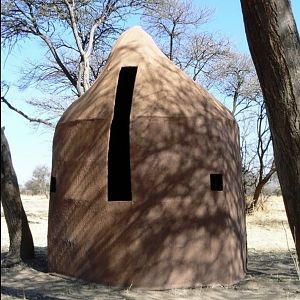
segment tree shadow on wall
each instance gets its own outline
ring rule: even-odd
[[[84,102],[72,107],[74,116],[82,114],[85,118],[59,124],[54,137],[54,159],[53,174],[56,178],[57,186],[56,192],[51,195],[49,218],[49,265],[52,271],[100,282],[118,285],[134,285],[158,287],[191,286],[221,281],[225,283],[239,280],[245,269],[245,241],[244,206],[241,192],[240,159],[237,127],[230,114],[182,73],[164,60],[156,59],[154,68],[145,61],[139,61],[131,112],[130,133],[130,153],[132,201],[107,201],[107,166],[110,129],[114,103],[106,101],[103,106],[95,105],[98,94],[96,88],[89,90]],[[111,91],[115,91],[118,72],[113,71],[103,75],[102,81],[108,85],[101,88],[103,99],[110,99]],[[211,191],[209,175],[214,173],[222,174],[224,182],[223,192]],[[119,52],[119,59],[126,58],[129,49]],[[101,117],[94,119],[87,117],[98,110]],[[112,58],[110,70],[118,70]]]

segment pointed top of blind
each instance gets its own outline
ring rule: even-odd
[[[66,112],[60,121],[63,122],[87,119],[97,119],[110,118],[113,113],[117,84],[120,71],[122,67],[134,66],[137,67],[137,72],[133,96],[131,115],[131,119],[138,117],[185,117],[204,116],[208,122],[212,121],[216,117],[229,119],[233,119],[232,114],[226,108],[201,86],[195,82],[183,71],[174,64],[157,46],[149,34],[148,34],[139,26],[135,26],[122,33],[113,47],[106,64],[97,79],[88,91],[75,102]]]

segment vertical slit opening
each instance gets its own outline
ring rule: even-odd
[[[211,190],[214,191],[223,191],[223,175],[221,174],[210,174],[210,178]]]
[[[108,157],[108,201],[132,201],[131,182],[130,157],[130,117],[135,80],[137,71],[137,67],[122,67],[120,71],[117,85],[113,119],[111,124]]]
[[[50,185],[50,192],[51,192],[55,193],[56,191],[56,177],[51,176]]]

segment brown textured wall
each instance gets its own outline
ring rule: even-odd
[[[220,283],[227,284],[239,281],[245,274],[246,255],[244,205],[242,194],[238,128],[230,113],[210,95],[174,66],[158,49],[148,35],[138,28],[133,28],[123,34],[114,47],[106,68],[88,92],[71,106],[62,117],[56,129],[53,145],[53,163],[52,176],[56,177],[56,191],[50,198],[48,235],[49,271],[61,273],[102,283],[120,286],[132,285],[153,288],[191,287],[203,284]],[[112,118],[115,94],[119,71],[122,66],[138,66],[133,98],[130,127],[131,178],[133,202],[107,202],[107,162],[110,127]],[[223,191],[210,191],[210,173],[223,173]]]

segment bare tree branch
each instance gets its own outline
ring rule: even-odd
[[[3,0],[1,10],[1,21],[2,45],[11,45],[22,39],[27,38],[34,37],[42,40],[52,57],[51,59],[61,70],[59,75],[56,81],[52,80],[51,85],[53,86],[65,84],[66,80],[61,81],[61,73],[69,82],[65,85],[69,88],[70,83],[78,96],[82,95],[90,86],[94,79],[94,75],[90,71],[91,60],[96,61],[93,56],[97,55],[98,49],[107,50],[107,45],[110,45],[117,33],[123,30],[121,22],[125,16],[135,8],[138,8],[141,4],[142,0],[105,0],[99,1],[47,0],[43,1],[39,0],[16,0],[12,1],[8,0]],[[32,77],[33,81],[38,80],[40,86],[44,84],[36,77]],[[42,66],[48,62],[39,61],[38,65]],[[70,60],[76,62],[70,66]],[[46,73],[42,78],[48,78]],[[93,67],[95,71],[99,67]],[[54,79],[52,72],[51,78]]]
[[[17,113],[23,117],[31,122],[33,122],[46,125],[47,126],[53,128],[56,126],[50,122],[49,121],[37,118],[34,118],[30,117],[26,114],[20,110],[10,104],[4,96],[1,96],[1,102],[5,103],[9,108]]]
[[[148,0],[144,6],[143,18],[146,28],[156,36],[161,39],[167,39],[167,43],[165,49],[165,54],[176,63],[176,50],[184,43],[180,40],[188,35],[190,28],[196,29],[197,26],[207,22],[212,14],[212,10],[207,8],[199,9],[195,8],[191,0],[186,0],[181,1],[175,0],[160,0],[162,1]]]

